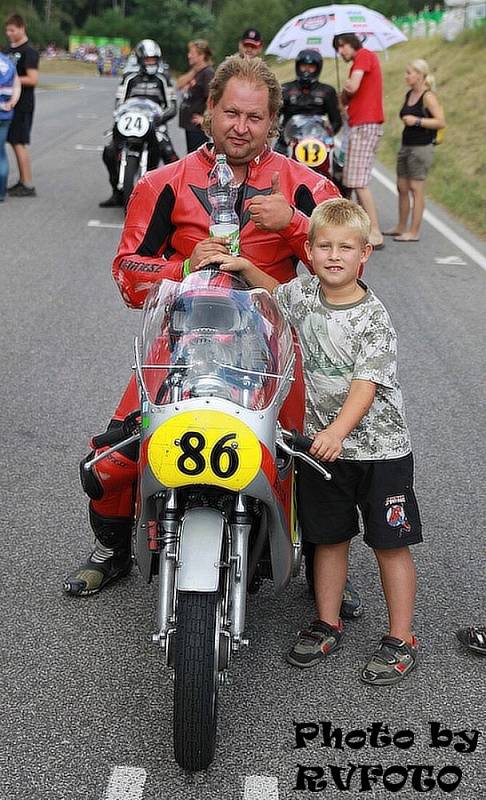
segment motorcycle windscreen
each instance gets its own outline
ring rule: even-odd
[[[115,122],[118,122],[121,117],[126,114],[136,115],[139,114],[143,115],[150,121],[162,115],[162,110],[159,104],[148,98],[138,97],[133,97],[118,106],[118,107],[114,113]]]
[[[178,386],[178,400],[203,397],[217,397],[254,410],[268,408],[278,392],[294,355],[290,329],[273,299],[265,290],[248,288],[237,276],[225,272],[203,270],[192,274],[179,283],[164,280],[150,291],[144,307],[141,339],[143,365],[142,376],[150,401],[158,406],[174,402],[174,385]]]
[[[314,115],[295,114],[291,117],[286,124],[284,130],[284,137],[288,143],[306,138],[313,138],[321,140],[324,142],[330,137],[329,127],[329,123],[326,124],[326,117]]]

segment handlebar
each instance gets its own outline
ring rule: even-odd
[[[295,429],[292,429],[289,436],[287,437],[291,446],[296,450],[301,451],[307,453],[310,449],[313,443],[313,439],[300,433],[300,432]]]
[[[281,429],[283,440],[277,441],[277,445],[286,453],[291,456],[299,458],[304,461],[322,474],[325,480],[331,480],[332,476],[329,471],[325,468],[319,460],[308,454],[308,452],[313,442],[311,438],[301,434],[296,430],[289,431]]]
[[[137,409],[126,417],[120,425],[109,429],[103,433],[92,437],[93,444],[96,449],[107,446],[112,446],[120,443],[139,432],[140,418],[140,410]]]

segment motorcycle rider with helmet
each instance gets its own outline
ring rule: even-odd
[[[176,115],[177,111],[176,95],[170,77],[165,70],[160,47],[154,40],[144,39],[137,44],[134,50],[138,66],[136,71],[126,71],[116,93],[115,109],[130,98],[137,97],[149,99],[158,104],[162,110],[160,126],[157,137],[158,147],[155,152],[149,152],[149,170],[158,166],[160,159],[166,164],[179,160],[164,124]],[[103,152],[103,160],[108,170],[110,183],[112,187],[112,194],[106,201],[100,202],[99,206],[104,208],[111,207],[124,206],[123,193],[117,188],[118,178],[119,156],[121,148],[114,131]]]
[[[322,57],[318,51],[310,49],[303,49],[297,56],[295,64],[296,80],[282,84],[283,103],[280,113],[279,126],[282,131],[289,119],[293,116],[298,114],[323,116],[327,115],[334,135],[340,130],[342,123],[337,94],[333,87],[318,80],[322,69]],[[286,155],[288,151],[287,145],[281,133],[274,147],[276,151]]]

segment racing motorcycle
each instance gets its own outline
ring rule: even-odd
[[[232,657],[248,642],[244,636],[247,593],[256,591],[262,579],[272,579],[276,592],[282,591],[300,567],[301,541],[294,513],[293,458],[296,454],[330,477],[324,468],[304,452],[312,442],[296,433],[283,430],[278,421],[279,411],[290,387],[294,366],[294,349],[291,332],[272,297],[265,290],[248,288],[236,275],[204,269],[177,283],[165,280],[151,289],[144,307],[141,334],[135,341],[135,364],[140,396],[140,408],[122,429],[108,431],[97,444],[113,445],[86,464],[87,468],[129,442],[139,440],[138,482],[133,547],[134,556],[147,583],[158,575],[158,603],[156,629],[152,637],[174,675],[174,755],[180,767],[192,772],[205,769],[215,757],[218,694],[227,677]]]
[[[334,134],[327,115],[322,116],[316,115],[294,114],[287,122],[283,131],[283,138],[289,148],[289,156],[298,162],[303,163],[327,177],[331,177],[331,155],[334,145]]]
[[[117,147],[119,154],[118,190],[122,192],[125,206],[135,185],[148,169],[155,169],[158,165],[160,158],[159,142],[167,135],[166,127],[161,122],[163,113],[161,107],[150,99],[139,97],[133,97],[124,102],[115,110],[114,115],[115,122],[113,132],[114,142]]]

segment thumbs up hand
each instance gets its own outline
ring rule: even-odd
[[[250,218],[258,229],[273,231],[278,231],[287,227],[291,220],[293,215],[293,210],[280,188],[280,177],[278,171],[272,175],[271,182],[271,194],[255,196],[250,202],[248,208],[250,214]]]
[[[271,182],[272,194],[276,194],[281,193],[280,186],[280,177],[278,172],[276,172],[272,175]]]

